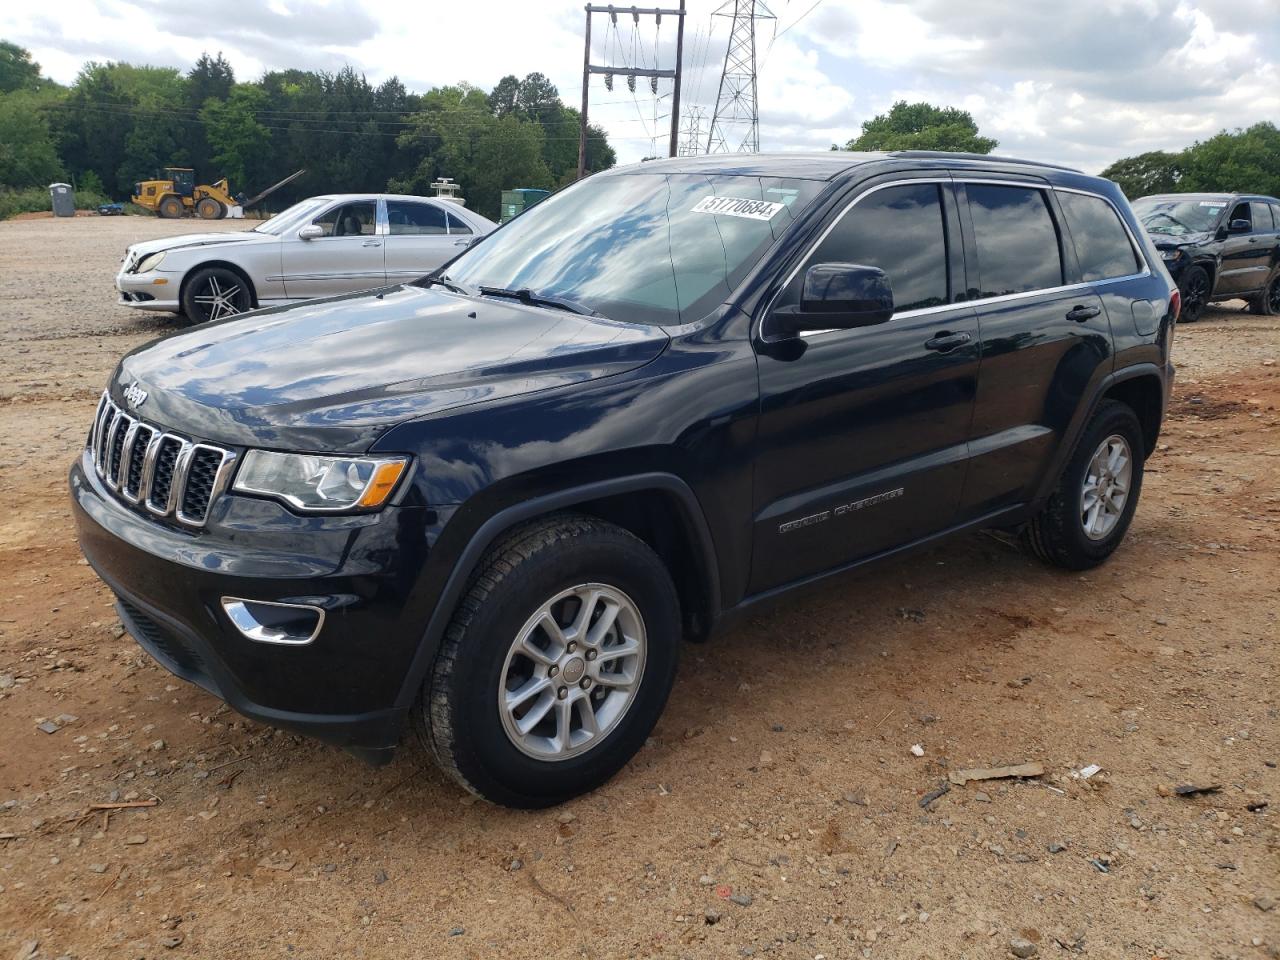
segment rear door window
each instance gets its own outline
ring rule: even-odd
[[[1057,196],[1064,213],[1080,267],[1082,281],[1094,281],[1129,276],[1141,272],[1142,266],[1116,211],[1107,201],[1099,197],[1069,192],[1058,192]]]
[[[1272,231],[1280,231],[1280,205],[1272,204],[1268,204],[1267,207],[1270,213],[1272,220]]]
[[[1064,282],[1058,233],[1043,191],[1038,188],[968,183],[966,187],[975,234],[980,280],[980,297],[986,298],[1061,286]]]
[[[443,235],[447,233],[445,211],[432,204],[404,201],[387,200],[389,236],[408,235]]]
[[[839,262],[878,267],[886,273],[892,286],[896,313],[950,303],[947,263],[947,242],[939,183],[922,183],[888,187],[864,196],[837,223],[806,263],[804,268],[817,263]],[[802,269],[779,302],[779,306],[798,303],[803,277]]]

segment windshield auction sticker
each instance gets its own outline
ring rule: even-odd
[[[784,203],[729,197],[708,196],[698,201],[691,210],[691,212],[760,220],[769,220],[785,207]]]

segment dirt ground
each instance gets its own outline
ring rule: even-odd
[[[105,590],[79,556],[68,514],[64,475],[86,432],[97,397],[118,355],[174,327],[115,305],[111,281],[126,242],[208,226],[129,217],[0,222],[0,597],[0,958],[284,957],[289,958],[908,958],[1007,957],[1019,937],[1047,956],[1221,958],[1280,957],[1280,747],[1277,694],[1280,575],[1280,322],[1223,308],[1177,333],[1178,393],[1128,541],[1108,565],[1082,576],[1049,571],[994,535],[973,535],[831,584],[701,646],[687,646],[672,701],[650,743],[611,784],[558,810],[522,814],[479,803],[445,780],[415,747],[377,771],[336,750],[240,719],[207,694],[166,674],[123,635]],[[1043,778],[969,783],[922,804],[957,768],[1042,762]],[[1202,796],[1169,795],[1181,784],[1221,787]],[[1103,770],[1086,780],[1072,773],[1093,763]],[[155,804],[100,811],[95,803]]]

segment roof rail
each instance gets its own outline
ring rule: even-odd
[[[902,151],[892,151],[887,155],[898,158],[937,159],[955,159],[994,162],[999,163],[1045,167],[1076,173],[1083,173],[1078,169],[1059,164],[1009,157],[982,154],[923,150],[906,150]]]

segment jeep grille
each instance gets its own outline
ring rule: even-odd
[[[235,463],[236,453],[220,446],[192,440],[148,424],[124,411],[104,392],[97,409],[88,445],[95,470],[112,492],[128,503],[159,517],[169,517],[188,527],[202,527],[206,521],[211,505],[225,487]]]

